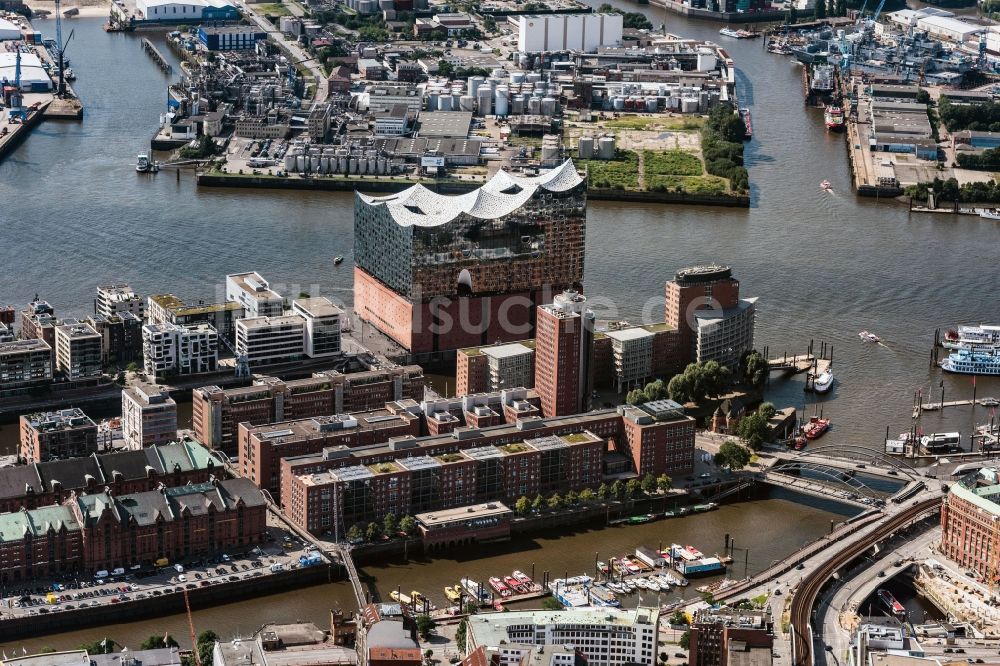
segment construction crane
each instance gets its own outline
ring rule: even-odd
[[[8,120],[13,121],[16,117],[22,122],[27,121],[27,113],[23,106],[23,97],[21,85],[21,51],[18,47],[15,58],[15,69],[14,90],[9,99]]]
[[[60,98],[65,96],[65,70],[64,59],[65,47],[72,39],[75,31],[71,31],[70,36],[64,45],[62,38],[62,28],[61,21],[62,17],[61,8],[61,0],[55,0],[56,30],[56,41],[59,72],[59,77],[57,90],[57,94]]]
[[[186,588],[183,588],[183,592],[187,616],[193,655],[195,666],[201,666],[200,657],[197,643],[197,639],[190,605],[188,592]]]
[[[881,0],[873,16],[872,21],[873,25],[877,21],[883,8],[885,4],[886,0]]]

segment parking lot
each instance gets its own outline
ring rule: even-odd
[[[69,574],[57,580],[39,580],[16,582],[2,589],[0,604],[0,620],[35,615],[64,612],[84,608],[146,600],[214,585],[233,584],[305,566],[302,559],[317,555],[311,547],[269,519],[267,542],[261,546],[218,554],[212,557],[194,556],[175,562],[159,562],[160,566],[137,566],[97,572],[101,577]]]

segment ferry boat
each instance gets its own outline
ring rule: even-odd
[[[724,27],[719,30],[719,34],[729,37],[734,38],[740,38],[739,32],[729,27]]]
[[[827,129],[833,131],[841,131],[844,127],[844,114],[843,109],[839,106],[827,106],[824,112],[824,119]]]
[[[859,336],[863,341],[868,342],[877,343],[881,342],[881,338],[873,333],[866,330],[862,330],[864,331],[859,332]]]
[[[942,369],[947,372],[961,374],[986,375],[1000,375],[1000,350],[994,348],[987,350],[972,350],[963,348],[953,352],[940,363]]]
[[[135,168],[137,172],[142,173],[149,173],[151,166],[151,162],[148,153],[138,153],[137,160]]]
[[[816,439],[825,433],[830,428],[830,420],[821,418],[816,416],[813,416],[803,429],[804,436],[809,440]]]
[[[750,111],[748,108],[739,108],[739,117],[743,120],[745,127],[745,131],[744,140],[751,140],[753,132],[752,125],[752,121]]]
[[[598,585],[591,588],[589,592],[590,599],[593,604],[597,606],[610,607],[618,607],[622,604],[615,595],[608,587]]]
[[[944,433],[932,433],[920,438],[920,443],[928,453],[937,453],[961,450],[961,434],[958,432],[946,432]]]
[[[942,346],[951,349],[959,349],[977,346],[990,345],[1000,345],[1000,325],[984,325],[974,326],[964,325],[952,330],[946,331]]]
[[[835,381],[832,369],[828,369],[815,378],[813,384],[814,391],[817,393],[824,394],[830,391]]]
[[[877,589],[877,595],[882,603],[895,615],[905,615],[906,611],[902,604],[898,602],[891,592],[883,588]]]
[[[457,602],[461,599],[462,593],[462,589],[459,584],[452,586],[445,586],[444,591],[445,595],[448,600],[453,602]]]

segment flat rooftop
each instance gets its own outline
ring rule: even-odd
[[[534,350],[520,343],[510,343],[502,345],[481,348],[482,353],[493,358],[498,359],[514,357],[534,353]]]
[[[496,516],[508,515],[512,512],[506,505],[500,502],[486,503],[463,507],[459,507],[431,512],[418,514],[414,516],[417,521],[428,527],[437,526],[458,521]]]
[[[652,338],[654,334],[642,327],[634,327],[624,329],[609,331],[605,333],[609,338],[622,342],[637,340],[648,338]]]
[[[25,340],[18,340],[0,343],[0,356],[7,355],[15,355],[34,352],[51,351],[51,347],[43,340],[39,339],[27,339]]]
[[[102,336],[95,331],[89,324],[77,323],[78,324],[56,326],[56,330],[66,336],[73,340],[88,339],[96,338],[101,340]]]
[[[316,318],[321,318],[342,315],[344,314],[344,310],[334,304],[326,297],[297,298],[292,301],[293,309],[298,308]]]
[[[420,125],[418,135],[424,138],[466,138],[469,133],[473,116],[472,112],[462,111],[430,111],[420,113],[419,118]]]
[[[258,300],[280,300],[281,296],[276,292],[270,289],[268,281],[262,277],[259,273],[253,271],[251,272],[232,274],[227,275],[227,280],[233,281],[239,288],[248,293]]]
[[[305,318],[298,314],[291,314],[273,317],[266,317],[245,318],[238,320],[237,325],[249,330],[274,328],[286,326],[305,326]]]

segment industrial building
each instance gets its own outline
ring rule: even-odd
[[[596,52],[600,47],[618,47],[622,45],[623,25],[623,16],[619,14],[577,14],[518,15],[518,50],[522,53],[532,54],[546,52],[575,51],[590,53]]]
[[[218,366],[218,332],[209,324],[180,325],[169,323],[143,325],[143,346],[144,368],[148,375],[159,378],[177,375],[199,374],[216,371]]]
[[[208,22],[215,21],[238,20],[240,16],[236,6],[229,0],[136,0],[136,10],[143,20],[153,22],[178,22],[203,21]]]
[[[586,198],[586,183],[569,160],[555,169],[534,177],[515,176],[501,170],[479,190],[457,196],[444,196],[417,185],[397,194],[375,197],[356,194],[354,219],[355,251],[354,307],[360,317],[413,353],[438,352],[495,342],[517,341],[531,335],[535,308],[548,300],[547,294],[581,286],[583,274]]]
[[[581,652],[586,663],[607,666],[621,666],[656,663],[659,627],[659,609],[640,607],[633,609],[605,608],[571,609],[555,611],[516,611],[484,615],[470,615],[467,621],[465,653],[470,655],[480,650],[496,654],[496,659],[481,662],[505,664],[546,663],[571,665],[577,663],[575,652]],[[542,652],[555,650],[564,649],[566,659],[540,662]],[[539,661],[527,661],[527,656],[535,656]]]
[[[258,41],[267,39],[267,33],[253,26],[200,26],[198,30],[199,42],[207,49],[211,51],[224,51],[253,49]]]
[[[21,88],[23,92],[47,92],[53,89],[52,81],[38,56],[28,51],[21,51],[20,56],[20,72]],[[16,80],[15,71],[17,67],[17,54],[13,51],[0,50],[0,81],[12,82]],[[18,38],[20,38],[20,31],[18,31]]]
[[[23,37],[19,27],[6,19],[0,18],[0,41],[13,40],[19,40]]]
[[[141,382],[122,390],[122,414],[121,418],[124,441],[126,448],[135,450],[168,443],[177,439],[177,405],[166,389],[152,384]]]
[[[19,455],[22,460],[28,462],[39,462],[54,459],[61,459],[85,456],[98,452],[97,424],[78,408],[69,408],[56,411],[24,414],[19,417],[20,442]]]

